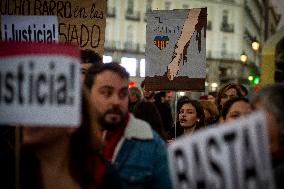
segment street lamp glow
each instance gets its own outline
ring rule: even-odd
[[[240,61],[244,63],[247,62],[248,57],[247,56],[244,52],[240,55]]]
[[[179,92],[179,96],[185,96],[185,92]]]
[[[248,80],[251,81],[253,80],[253,76],[248,76]]]
[[[218,87],[218,84],[217,83],[213,83],[212,82],[211,87],[216,88]]]
[[[253,41],[251,45],[252,45],[252,49],[255,51],[257,51],[259,49],[260,45],[260,43],[256,41]]]

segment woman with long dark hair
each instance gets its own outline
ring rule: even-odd
[[[104,159],[101,154],[102,148],[102,144],[100,136],[100,130],[93,116],[91,107],[89,101],[89,97],[87,92],[83,89],[82,108],[82,121],[80,126],[76,128],[41,127],[24,127],[23,132],[23,149],[21,154],[20,179],[21,188],[26,189],[40,189],[63,188],[74,189],[78,188],[97,189],[103,189],[120,188],[120,183],[115,171]]]
[[[183,133],[186,134],[190,134],[204,127],[205,125],[204,120],[205,116],[204,115],[204,111],[199,101],[190,99],[191,100],[186,100],[180,103],[178,109],[178,114],[177,121],[183,130]]]

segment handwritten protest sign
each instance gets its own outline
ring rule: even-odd
[[[267,141],[264,116],[262,113],[256,113],[247,118],[237,120],[228,124],[198,132],[195,134],[183,137],[177,140],[169,146],[170,165],[173,183],[175,189],[195,189],[199,188],[210,189],[228,188],[237,189],[249,188],[250,189],[269,189],[274,188],[274,184],[271,173],[270,159],[268,153]]]
[[[101,55],[103,54],[104,46],[104,38],[106,19],[106,0],[57,0],[59,1],[51,0],[32,0],[34,1],[26,0],[5,0],[1,2],[1,15],[30,15],[34,16],[38,15],[47,16],[53,15],[58,17],[59,23],[59,41],[65,44],[74,44],[78,45],[82,48],[88,48],[93,50]]]
[[[146,60],[147,64],[146,69],[145,85],[146,89],[155,90],[204,90],[204,86],[206,75],[206,37],[207,15],[207,8],[195,8],[197,9],[179,10],[156,10],[146,14],[147,16],[146,41]]]
[[[53,43],[58,42],[58,21],[56,16],[2,16],[1,19],[2,26],[1,29],[3,38],[1,38],[5,41],[12,41],[21,42],[19,41],[28,42],[49,43]]]
[[[15,124],[69,126],[77,126],[80,122],[80,105],[81,101],[80,94],[80,64],[79,51],[78,47],[54,44],[15,43],[1,42],[0,45],[0,124]]]

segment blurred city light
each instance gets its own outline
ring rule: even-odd
[[[179,96],[185,96],[185,92],[179,92]]]
[[[215,83],[211,83],[211,87],[212,91],[216,91],[218,86],[218,84],[214,82]]]
[[[145,77],[145,59],[141,59],[140,62],[140,77]]]
[[[259,76],[257,76],[253,79],[253,83],[254,85],[259,84],[260,79]]]
[[[218,86],[218,84],[217,83],[213,83],[212,82],[211,87],[217,88]]]
[[[253,80],[253,76],[248,76],[248,80],[251,81]]]
[[[121,60],[121,66],[122,66],[129,72],[130,76],[136,76],[136,66],[137,62],[136,58],[134,58],[122,57]]]
[[[103,63],[108,63],[112,62],[112,57],[110,56],[103,55]]]
[[[246,54],[244,53],[246,52],[242,52],[242,55],[241,53],[240,58],[241,62],[246,63],[248,58]]]
[[[252,45],[252,49],[255,51],[257,51],[259,49],[260,45],[260,43],[258,41],[254,40],[251,45]]]

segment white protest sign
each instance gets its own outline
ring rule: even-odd
[[[6,42],[0,42],[0,124],[15,124],[32,125],[69,126],[78,126],[81,118],[80,110],[81,106],[80,71],[80,65],[79,50],[76,46],[71,46],[55,44],[10,43]]]
[[[2,15],[1,18],[1,22],[2,40],[7,41],[12,41],[21,42],[19,41],[27,42],[50,43],[58,42],[58,20],[56,16],[12,16]]]
[[[58,17],[58,26],[59,42],[66,44],[75,44],[81,48],[87,49],[91,49],[98,53],[102,56],[104,51],[105,33],[106,22],[107,12],[107,0],[39,0],[0,0],[0,7],[1,15],[15,15],[22,16],[20,15],[31,16],[49,16],[53,15]],[[39,22],[39,26],[45,24],[45,22]],[[4,40],[4,36],[2,36],[1,40]]]
[[[207,8],[193,8],[195,9],[171,10],[157,10],[147,13],[146,44],[145,52],[147,65],[145,70],[146,74],[145,81],[145,85],[146,89],[157,90],[204,90],[204,84],[206,76],[206,37],[207,15]]]
[[[221,188],[240,189],[246,188],[251,189],[274,189],[274,183],[272,178],[270,160],[268,152],[267,140],[264,115],[263,113],[255,113],[246,118],[243,118],[221,126],[204,130],[191,135],[182,137],[174,142],[169,147],[169,151],[170,167],[174,189],[196,189],[200,188],[207,189],[217,189]]]

